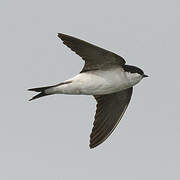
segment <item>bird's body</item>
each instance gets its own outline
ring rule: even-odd
[[[132,74],[123,70],[122,67],[113,67],[112,69],[106,70],[95,70],[91,71],[83,72],[70,79],[69,79],[63,83],[51,88],[46,90],[48,92],[46,93],[59,94],[64,94],[85,95],[101,95],[115,93],[131,87],[138,83],[142,78],[143,77],[138,74]]]
[[[85,65],[80,73],[74,77],[68,80],[58,84],[51,86],[36,88],[28,89],[31,91],[35,91],[40,93],[29,100],[33,100],[44,96],[56,94],[63,94],[86,95],[93,95],[97,102],[97,107],[95,117],[94,126],[91,133],[90,138],[90,148],[94,148],[103,142],[108,138],[115,128],[121,119],[130,101],[132,94],[133,90],[133,86],[139,82],[145,77],[147,77],[141,69],[137,67],[124,64],[127,63],[122,57],[110,51],[106,50],[82,40],[60,33],[59,32],[58,36],[63,42],[67,46],[72,50],[76,52],[85,61]]]

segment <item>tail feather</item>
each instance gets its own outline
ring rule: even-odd
[[[46,87],[32,88],[27,90],[31,91],[40,92],[45,91],[45,90],[50,88],[55,86],[46,86]]]
[[[31,101],[38,98],[48,95],[49,94],[45,94],[43,91],[42,93],[40,93],[34,96],[30,99],[28,100]]]
[[[55,87],[67,84],[72,83],[72,81],[65,81],[67,82],[63,82],[53,86],[46,86],[46,87],[32,88],[27,90],[31,91],[40,92],[40,93],[30,99],[29,101],[39,98],[45,96],[49,95],[54,94],[53,89],[53,87]],[[46,90],[48,89],[51,90],[47,92]]]
[[[31,91],[40,92],[40,93],[34,96],[30,99],[28,100],[30,101],[44,96],[51,95],[47,93],[44,91],[50,88],[55,87],[53,86],[48,86],[46,87],[42,87],[29,89],[27,90]]]

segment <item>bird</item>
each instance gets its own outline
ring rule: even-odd
[[[78,55],[84,60],[84,66],[79,74],[78,74],[72,78],[58,84],[50,86],[35,88],[27,89],[30,91],[34,91],[39,93],[29,100],[30,101],[49,95],[60,94],[85,95],[92,95],[97,102],[92,131],[90,135],[90,141],[89,146],[91,149],[96,147],[101,144],[109,137],[120,121],[126,110],[131,98],[133,90],[133,86],[140,82],[143,78],[148,77],[143,70],[135,66],[130,65],[126,65],[126,62],[124,58],[110,51],[97,46],[85,41],[69,35],[62,33],[58,33],[58,37],[62,40],[63,43]]]

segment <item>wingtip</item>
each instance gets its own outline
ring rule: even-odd
[[[63,33],[58,33],[57,35],[60,39],[64,34]]]
[[[99,145],[100,144],[96,144],[90,143],[89,146],[90,149],[93,149]]]
[[[91,149],[95,148],[93,146],[92,147],[90,143],[89,148]]]

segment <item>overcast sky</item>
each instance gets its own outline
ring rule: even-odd
[[[26,1],[22,0],[11,1],[7,0],[2,0],[0,4],[0,74],[1,90],[0,147],[0,179],[5,180],[67,180],[71,179],[84,180],[110,180],[150,180],[154,179],[175,180],[180,180],[180,119],[179,112],[180,104],[180,70],[180,0],[137,0],[99,1],[93,0],[89,1],[81,0],[53,0],[49,1],[39,0]],[[129,106],[120,123],[111,136],[101,145],[94,149],[89,149],[89,137],[92,127],[95,110],[95,100],[90,96],[79,96],[57,95],[47,97],[31,102],[27,102],[35,93],[25,91],[29,88],[56,84],[74,76],[80,71],[83,65],[81,58],[64,46],[57,36],[58,31],[83,39],[114,52],[124,57],[128,64],[136,65],[144,70],[150,77],[143,80],[136,86]]]

